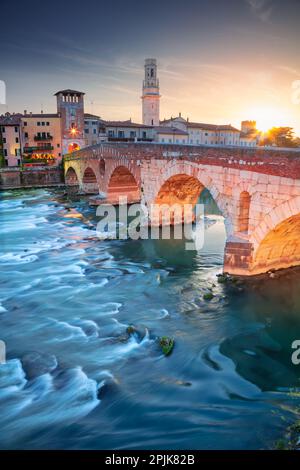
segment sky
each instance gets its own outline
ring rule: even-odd
[[[107,1],[97,0],[53,0],[49,2],[28,0],[24,2],[1,2],[0,55],[0,79],[6,83],[7,95],[6,106],[0,104],[0,113],[31,111],[56,112],[56,103],[54,93],[60,89],[71,88],[85,92],[85,111],[99,115],[104,119],[130,119],[141,123],[141,100],[144,58],[149,57],[157,58],[161,97],[161,120],[180,113],[193,121],[239,126],[242,119],[257,119],[259,129],[281,125],[292,126],[300,136],[300,91],[300,52],[300,0],[121,0]]]

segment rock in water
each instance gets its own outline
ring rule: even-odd
[[[160,338],[159,343],[161,347],[163,353],[167,356],[171,353],[174,347],[175,342],[173,338],[170,338],[166,336],[164,336]]]

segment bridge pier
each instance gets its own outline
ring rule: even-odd
[[[233,275],[239,275],[246,276],[251,275],[251,269],[253,258],[253,253],[254,249],[253,244],[246,240],[236,240],[229,238],[226,242],[224,256],[224,272]]]

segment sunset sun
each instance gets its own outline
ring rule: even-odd
[[[286,111],[282,109],[273,107],[258,107],[250,110],[249,115],[253,116],[253,119],[255,119],[257,124],[257,129],[263,132],[266,132],[273,127],[277,127],[282,126],[284,122],[288,122],[287,115]]]

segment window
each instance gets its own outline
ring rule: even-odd
[[[7,149],[4,149],[4,156],[7,156]]]
[[[97,133],[97,129],[94,128],[93,130],[93,134],[96,134]]]
[[[49,126],[51,124],[48,122],[46,122],[46,125]]]
[[[24,122],[23,125],[26,126],[27,126],[27,122]]]
[[[162,138],[161,141],[162,142],[164,143],[164,138]]]
[[[119,130],[118,133],[118,138],[124,138],[124,131],[123,130]]]
[[[25,138],[28,138],[28,132],[25,132],[24,135]]]
[[[15,127],[15,132],[18,132],[18,127]]]
[[[206,131],[205,136],[208,136],[208,133]]]
[[[130,138],[135,138],[136,136],[136,132],[134,131],[130,131]]]
[[[40,126],[42,124],[39,122],[37,122],[37,126]]]
[[[42,126],[45,126],[45,122],[42,122]]]
[[[144,132],[142,133],[143,139],[146,139],[147,136],[146,131],[142,131]]]
[[[5,166],[8,166],[8,160],[5,160]]]
[[[16,144],[17,143],[19,143],[19,138],[17,136],[15,139]]]
[[[3,137],[3,143],[6,143],[6,139],[7,138]]]
[[[109,130],[108,132],[108,136],[111,138],[115,137],[114,136],[114,131],[113,130]]]
[[[5,127],[2,127],[2,133],[5,133]]]
[[[57,147],[58,148],[60,148],[60,144],[58,142]]]
[[[61,153],[58,153],[59,158],[61,155]]]
[[[89,129],[86,128],[85,130],[85,134],[89,134]]]
[[[15,149],[15,156],[18,156],[18,149]]]
[[[20,159],[18,159],[17,164],[19,167],[20,165]]]

